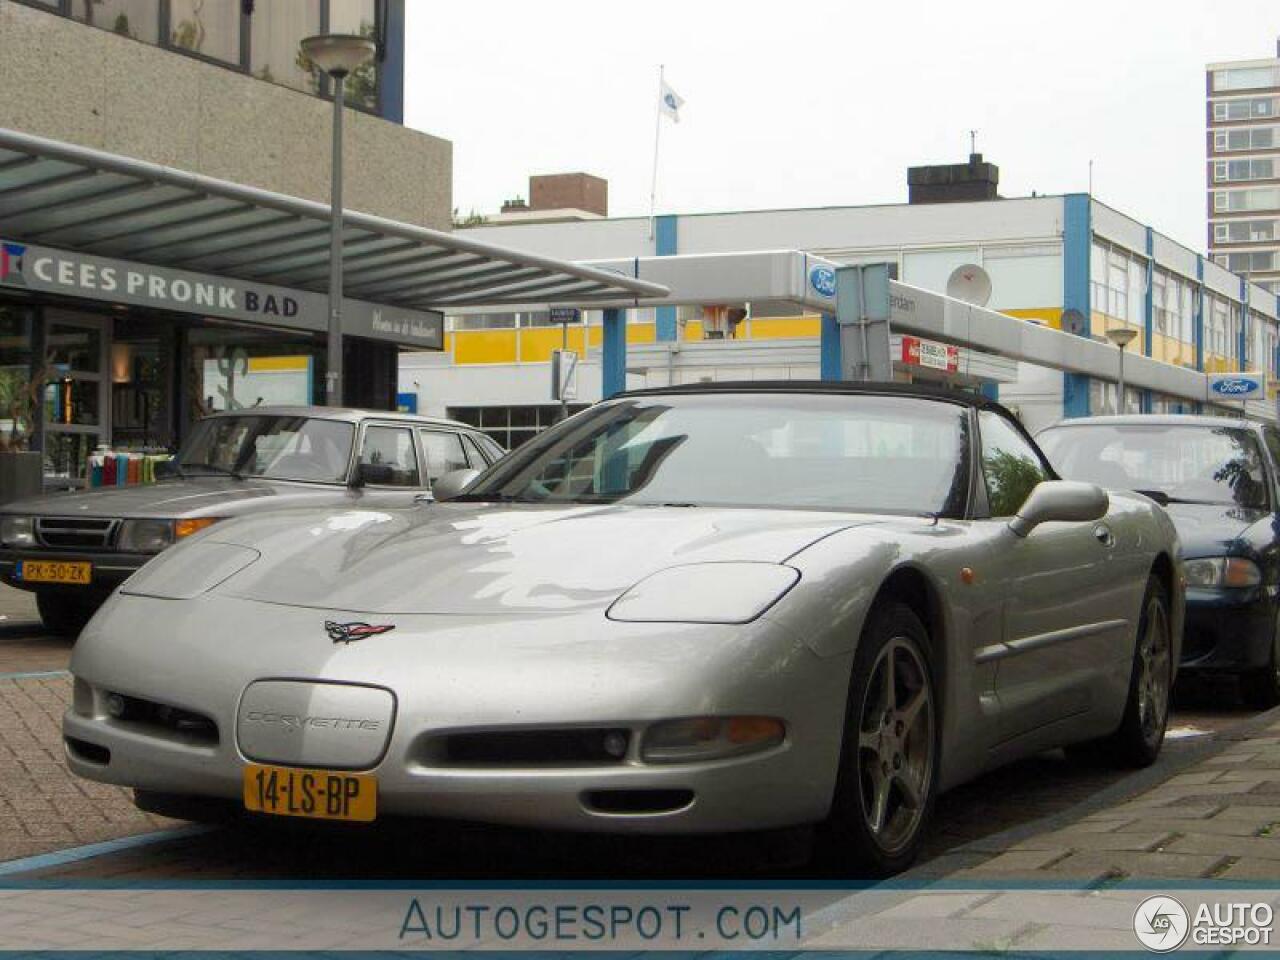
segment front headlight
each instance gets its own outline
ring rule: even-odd
[[[655,573],[634,585],[615,601],[606,613],[614,621],[728,624],[743,624],[757,618],[789,591],[800,578],[799,571],[792,567],[771,563],[749,562],[708,562],[671,567]]]
[[[118,549],[124,552],[137,553],[158,553],[177,542],[212,525],[219,518],[206,517],[202,518],[172,520],[160,519],[140,519],[126,520],[122,523],[117,542]]]
[[[1234,588],[1256,586],[1262,582],[1261,569],[1251,560],[1240,557],[1212,557],[1191,559],[1184,561],[1184,573],[1188,587],[1199,588],[1233,587]]]
[[[34,526],[34,518],[22,516],[6,516],[0,519],[0,542],[6,547],[31,547],[36,545]]]

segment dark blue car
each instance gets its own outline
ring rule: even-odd
[[[1133,490],[1147,495],[1164,506],[1177,526],[1188,589],[1185,632],[1180,671],[1232,673],[1239,675],[1243,694],[1257,707],[1280,703],[1280,430],[1269,424],[1220,417],[1144,415],[1084,418],[1064,421],[1037,436],[1040,445],[1063,478],[1092,482],[1113,490]]]

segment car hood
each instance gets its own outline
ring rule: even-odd
[[[1234,551],[1235,543],[1251,525],[1268,516],[1267,511],[1226,505],[1170,503],[1165,508],[1177,529],[1183,557],[1220,556]]]
[[[491,614],[504,612],[555,613],[609,604],[628,588],[651,573],[676,565],[728,561],[780,562],[829,534],[876,518],[798,511],[633,506],[436,504],[403,510],[295,511],[269,514],[226,525],[204,537],[206,543],[230,543],[258,552],[259,558],[219,585],[217,592],[246,599],[326,609],[381,613]]]
[[[284,491],[280,485],[270,482],[219,477],[210,477],[113,488],[101,488],[78,492],[53,494],[16,501],[5,505],[3,513],[54,516],[117,517],[180,517],[218,514],[219,508],[280,495]]]

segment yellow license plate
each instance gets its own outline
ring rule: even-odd
[[[243,801],[248,810],[267,814],[308,818],[368,822],[375,820],[377,792],[376,779],[373,775],[321,770],[271,766],[251,763],[245,766],[243,777]]]
[[[19,570],[19,578],[26,582],[32,582],[89,585],[92,579],[92,563],[83,561],[22,561]]]

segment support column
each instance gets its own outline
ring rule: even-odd
[[[678,250],[678,218],[674,215],[664,215],[655,218],[655,255],[660,256],[674,256]],[[677,308],[673,306],[656,307],[655,337],[660,343],[678,340]]]
[[[379,70],[378,91],[380,116],[397,124],[403,124],[404,102],[405,32],[405,0],[389,0],[384,8],[386,21],[383,25],[384,46],[382,63]]]
[[[1091,336],[1091,280],[1090,276],[1092,235],[1091,220],[1091,197],[1087,194],[1070,194],[1063,197],[1064,213],[1063,242],[1064,284],[1063,310],[1077,310],[1083,318],[1081,336]],[[1063,414],[1067,418],[1086,416],[1090,414],[1089,377],[1083,374],[1063,372]]]
[[[1241,300],[1240,307],[1240,323],[1237,346],[1237,369],[1242,372],[1247,369],[1247,346],[1249,330],[1249,283],[1243,276],[1240,281]]]
[[[626,310],[612,308],[603,310],[602,360],[602,399],[607,399],[626,390]]]
[[[1154,230],[1150,227],[1146,227],[1145,249],[1147,257],[1145,274],[1146,280],[1144,308],[1143,354],[1148,357],[1153,356],[1154,318]],[[1143,389],[1140,394],[1140,412],[1149,414],[1152,409],[1152,393],[1150,389]]]
[[[1195,352],[1195,366],[1197,370],[1203,372],[1205,368],[1204,357],[1205,304],[1204,285],[1204,261],[1203,256],[1197,254],[1197,268],[1196,272],[1197,284],[1194,300],[1193,327],[1193,336]],[[1202,412],[1202,403],[1197,400],[1193,405],[1195,414]]]
[[[823,313],[821,317],[820,336],[820,376],[823,381],[839,381],[841,377],[840,329],[835,314]]]

